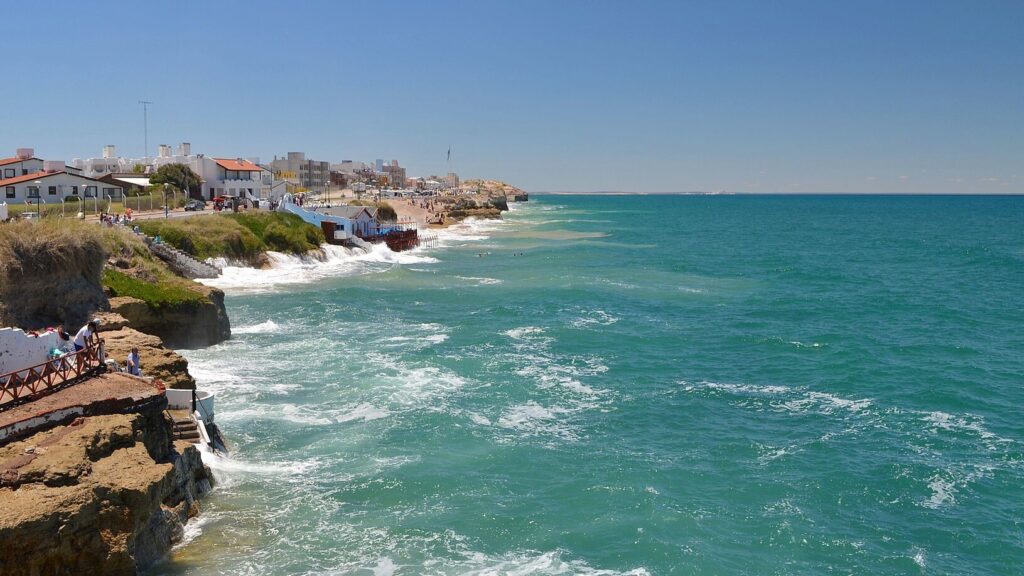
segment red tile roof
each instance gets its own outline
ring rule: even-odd
[[[49,173],[40,171],[30,174],[18,176],[11,178],[0,180],[0,186],[12,185],[28,181],[42,179],[56,174],[63,173],[63,171],[59,172],[51,172]]]
[[[0,159],[0,166],[31,160],[40,161],[42,160],[34,157],[30,158],[26,158],[12,157],[10,158]]]
[[[50,172],[41,171],[30,174],[24,175],[2,180],[0,180],[0,186],[7,186],[22,183],[33,180],[41,180],[53,176],[61,174],[67,174],[76,178],[97,182],[104,183],[103,181],[83,176],[79,174],[68,173],[65,169],[60,171]]]
[[[235,159],[213,158],[216,163],[227,170],[238,171],[259,171],[263,170],[260,166],[244,159]]]

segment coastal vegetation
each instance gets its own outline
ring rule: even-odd
[[[153,283],[146,281],[137,276],[109,267],[103,270],[102,285],[110,290],[112,296],[126,296],[136,298],[145,302],[151,309],[160,310],[181,306],[197,306],[208,301],[204,295],[191,289],[184,283],[165,277],[161,282]]]
[[[139,225],[143,232],[152,236],[160,236],[161,240],[199,259],[222,257],[251,264],[259,264],[267,251],[301,254],[318,249],[325,240],[323,233],[319,228],[305,223],[297,216],[285,213],[254,213],[222,214],[191,218],[140,221]]]
[[[170,185],[180,191],[189,190],[199,186],[201,182],[200,178],[188,165],[180,163],[173,163],[160,166],[150,179],[150,184],[155,186]]]

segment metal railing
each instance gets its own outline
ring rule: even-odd
[[[33,399],[83,378],[105,370],[105,357],[103,341],[97,338],[80,351],[67,354],[36,365],[0,375],[0,411]]]

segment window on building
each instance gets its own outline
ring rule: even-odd
[[[78,194],[78,186],[72,186],[71,189],[71,194],[77,196]]]
[[[28,197],[31,198],[39,198],[39,187],[35,186],[29,186],[28,189]]]
[[[26,175],[30,172],[28,170],[23,168],[21,171],[22,173],[22,175]]]
[[[55,186],[50,186],[49,185],[48,190],[49,195],[56,195],[57,193],[57,187]]]
[[[112,198],[116,199],[120,197],[120,188],[104,188],[103,191],[105,198]]]
[[[13,186],[9,186],[7,187],[6,188],[6,198],[15,198],[16,194],[16,188]]]
[[[15,169],[5,169],[5,170],[4,174],[5,178],[11,178],[15,177],[16,173]]]
[[[84,190],[85,190],[84,196],[87,198],[92,198],[96,196],[97,189],[96,186],[86,186]]]

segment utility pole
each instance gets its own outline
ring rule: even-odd
[[[144,147],[145,156],[148,160],[148,106],[153,102],[149,101],[140,100],[139,103],[143,105],[144,111]]]

